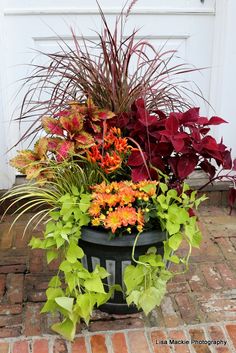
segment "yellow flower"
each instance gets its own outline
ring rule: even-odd
[[[141,232],[143,231],[143,227],[140,225],[138,225],[137,228],[138,231]]]
[[[96,217],[97,218],[93,218],[92,221],[92,225],[95,226],[99,226],[100,224],[100,219]]]

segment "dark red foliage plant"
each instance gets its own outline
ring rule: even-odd
[[[170,181],[172,185],[177,184],[181,184],[196,169],[202,169],[209,177],[209,181],[207,185],[217,180],[226,180],[235,181],[235,176],[230,172],[236,169],[236,162],[232,163],[231,152],[224,144],[222,140],[218,142],[209,133],[212,126],[227,123],[224,119],[214,116],[209,119],[200,115],[199,108],[194,107],[189,109],[185,112],[172,112],[167,115],[162,111],[158,110],[148,110],[145,105],[145,101],[140,98],[133,103],[131,112],[120,114],[109,123],[121,128],[125,136],[136,142],[128,160],[128,164],[132,170],[132,180],[137,182],[144,179],[153,178],[158,178],[158,170],[171,177]],[[236,199],[236,192],[232,187],[229,198],[231,207]],[[228,170],[228,172],[222,174],[222,170]]]

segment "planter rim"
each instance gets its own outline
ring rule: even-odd
[[[111,240],[108,239],[108,233],[106,230],[102,231],[91,227],[82,227],[81,236],[82,240],[93,244],[120,247],[132,247],[136,236],[135,234],[127,235],[120,237],[115,238]],[[141,233],[137,243],[138,246],[154,244],[166,240],[166,232],[161,231],[160,229],[155,229],[157,230],[152,230]]]

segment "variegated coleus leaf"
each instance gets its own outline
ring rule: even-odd
[[[59,120],[55,118],[46,116],[42,118],[41,122],[44,129],[47,133],[55,135],[63,136],[63,129]]]
[[[18,152],[17,156],[10,160],[10,165],[18,170],[22,173],[24,174],[27,167],[36,161],[37,161],[37,157],[36,153],[30,150],[21,150],[23,151],[18,151]]]
[[[82,115],[78,113],[72,114],[71,114],[67,117],[64,116],[60,117],[60,123],[63,129],[67,131],[69,135],[68,137],[71,138],[73,138],[74,134],[81,131],[83,128],[83,122],[84,118],[83,115]]]
[[[46,158],[46,155],[48,151],[48,143],[49,139],[46,137],[42,137],[36,142],[34,147],[34,151],[38,158],[38,159],[42,159]]]
[[[92,120],[95,121],[102,121],[113,118],[115,115],[116,114],[106,109],[99,109],[95,111],[94,111],[91,117]]]
[[[75,153],[75,146],[74,142],[66,140],[66,141],[61,142],[57,147],[56,152],[56,158],[58,162],[63,161],[63,160],[68,158],[73,154]]]
[[[76,142],[76,148],[82,149],[86,149],[94,145],[94,139],[91,134],[88,133],[84,131],[81,131],[81,132],[74,137],[74,138]]]

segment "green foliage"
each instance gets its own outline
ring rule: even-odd
[[[90,319],[94,307],[102,304],[109,300],[115,289],[120,291],[121,288],[114,286],[110,288],[108,292],[105,291],[102,279],[106,278],[110,274],[103,268],[97,265],[92,273],[85,269],[80,260],[84,257],[84,252],[78,244],[81,233],[81,227],[89,224],[90,218],[87,213],[90,203],[91,196],[83,191],[84,189],[79,190],[74,184],[70,193],[66,193],[59,198],[57,202],[57,208],[49,213],[50,218],[47,223],[43,239],[32,237],[29,245],[33,248],[38,248],[46,250],[48,263],[59,257],[61,258],[58,275],[54,276],[49,283],[48,288],[46,292],[47,300],[41,311],[41,313],[58,311],[62,317],[62,321],[53,325],[52,329],[69,340],[73,340],[76,330],[76,325],[81,319],[88,323]]]
[[[155,206],[156,218],[159,219],[162,230],[166,232],[166,239],[164,242],[164,255],[162,256],[156,253],[157,249],[154,247],[149,248],[146,254],[139,256],[139,260],[132,259],[137,266],[131,265],[126,267],[124,275],[124,281],[126,288],[127,302],[129,306],[133,302],[139,309],[143,309],[146,315],[157,306],[159,305],[166,292],[166,284],[176,273],[167,269],[167,263],[171,263],[183,265],[188,269],[188,261],[192,247],[199,247],[201,240],[201,235],[197,223],[197,217],[189,214],[189,210],[193,208],[197,208],[201,202],[205,200],[205,196],[196,199],[196,191],[191,192],[188,185],[184,183],[182,192],[179,196],[177,191],[173,189],[168,190],[167,184],[161,183],[159,185],[161,192],[158,196],[153,196],[153,201]],[[178,250],[184,240],[189,246],[189,251],[186,256],[179,257]],[[133,253],[139,236],[138,233],[134,244]]]

